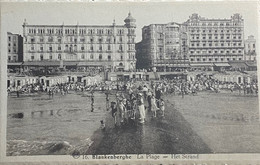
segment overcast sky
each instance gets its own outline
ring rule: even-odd
[[[1,12],[2,24],[2,29],[14,33],[22,34],[22,25],[25,18],[29,24],[34,25],[34,24],[38,25],[60,25],[64,22],[65,25],[76,25],[77,23],[85,25],[111,25],[115,17],[116,23],[122,25],[124,24],[123,20],[127,17],[129,11],[131,11],[132,15],[136,20],[137,28],[137,42],[141,40],[141,29],[143,26],[155,23],[162,23],[175,22],[182,23],[187,20],[192,13],[197,13],[203,17],[210,18],[230,18],[235,13],[241,13],[244,19],[244,29],[245,39],[249,35],[253,35],[257,38],[257,25],[258,21],[257,8],[257,1],[245,2],[189,2],[185,2],[159,2],[155,3],[147,2],[138,3],[134,2],[108,3],[94,2],[96,3],[81,3],[77,2],[69,3],[31,3],[33,2],[7,3],[3,4]]]

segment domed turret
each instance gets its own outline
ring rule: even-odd
[[[128,17],[124,20],[126,28],[127,27],[128,28],[132,27],[136,27],[135,21],[136,23],[136,21],[137,20],[132,17],[130,12],[129,11]]]

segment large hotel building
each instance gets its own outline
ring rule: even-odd
[[[230,61],[243,60],[244,54],[244,22],[241,15],[235,14],[229,19],[209,19],[202,17],[197,14],[192,14],[187,21],[181,24],[172,23],[161,25],[154,24],[143,27],[142,32],[143,33],[141,42],[137,44],[137,59],[148,59],[150,63],[147,63],[146,68],[150,68],[154,67],[165,70],[170,70],[178,68],[186,68],[187,59],[191,66],[195,67],[196,66],[200,67],[213,66],[213,64],[220,64],[224,66]],[[161,64],[158,64],[159,60]]]
[[[23,25],[24,49],[23,53],[24,57],[25,65],[29,66],[38,65],[43,61],[43,65],[57,65],[61,63],[65,65],[76,65],[82,67],[97,66],[104,67],[110,70],[117,71],[119,70],[124,71],[129,71],[135,69],[136,62],[135,53],[135,39],[136,35],[135,32],[136,26],[135,21],[130,12],[128,16],[124,21],[125,25],[116,25],[115,21],[110,25],[99,26],[77,25],[28,25],[26,20]]]

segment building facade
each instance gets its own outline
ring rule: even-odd
[[[252,61],[250,60],[256,61],[256,40],[253,35],[250,35],[245,41],[245,56],[244,60],[247,60]]]
[[[9,32],[7,32],[7,38],[8,42],[7,40],[8,48],[7,47],[8,51],[8,55],[7,57],[8,63],[21,62],[23,61],[23,39],[21,35],[17,34],[13,34]]]
[[[186,22],[184,23],[187,27],[189,53],[189,59],[191,63],[220,63],[227,62],[233,60],[243,60],[244,54],[244,20],[240,14],[235,14],[229,19],[212,19],[204,18],[196,14],[192,14]]]
[[[112,25],[97,26],[79,25],[30,25],[25,21],[23,25],[24,49],[24,61],[30,62],[31,61],[61,61],[65,63],[70,61],[77,62],[81,62],[82,67],[95,66],[102,66],[112,71],[119,71],[117,70],[127,71],[134,70],[136,65],[135,52],[135,39],[136,35],[135,32],[136,26],[135,24],[136,20],[129,13],[127,18],[124,20],[125,24],[123,25],[116,25],[114,20]]]
[[[140,64],[140,68],[155,68],[158,70],[167,70],[171,71],[179,67],[186,67],[178,65],[184,62],[188,59],[187,54],[187,40],[186,27],[180,24],[173,22],[166,24],[152,24],[148,26],[144,26],[142,29],[142,41],[137,44],[137,59],[141,61],[137,63]]]

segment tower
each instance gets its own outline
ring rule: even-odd
[[[127,40],[128,50],[128,60],[131,61],[129,66],[127,67],[131,70],[134,70],[136,67],[135,47],[135,39],[136,35],[135,34],[136,25],[135,23],[136,21],[137,20],[132,17],[130,12],[129,11],[128,17],[124,20],[125,24],[125,26],[127,29],[127,36],[128,42]]]

